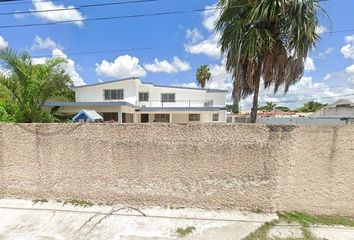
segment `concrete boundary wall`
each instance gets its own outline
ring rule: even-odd
[[[235,209],[250,210],[261,209],[269,211],[284,210],[292,210],[305,211],[313,213],[354,215],[354,125],[338,126],[238,125],[216,124],[153,124],[149,125],[121,124],[0,124],[0,197],[35,199],[84,199],[98,203],[156,206],[177,206],[213,209]]]

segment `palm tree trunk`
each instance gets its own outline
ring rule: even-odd
[[[255,85],[255,89],[253,99],[253,106],[251,112],[251,123],[256,123],[258,107],[258,99],[260,83],[259,82]]]

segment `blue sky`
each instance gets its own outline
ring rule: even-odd
[[[209,64],[214,78],[208,87],[213,88],[223,88],[231,90],[231,79],[225,70],[220,52],[216,44],[218,38],[212,30],[213,21],[217,15],[217,11],[202,12],[149,17],[120,19],[100,21],[87,21],[46,26],[19,28],[0,28],[0,48],[8,46],[20,51],[25,50],[38,57],[37,62],[42,61],[44,56],[60,56],[68,59],[67,69],[77,84],[86,84],[132,76],[140,76],[143,81],[169,85],[181,85],[194,87],[195,71],[202,64]],[[302,100],[323,97],[330,97],[354,93],[354,4],[354,0],[329,1],[321,3],[331,18],[331,22],[324,14],[320,14],[320,23],[319,32],[324,31],[316,48],[310,54],[305,75],[299,83],[291,88],[287,95],[280,93],[274,96],[271,91],[261,90],[260,101],[293,101],[288,103],[278,103],[293,107],[303,104]],[[117,5],[102,7],[83,8],[76,10],[30,14],[0,15],[0,26],[34,23],[47,23],[55,21],[113,16],[117,16],[207,8],[215,4],[215,0],[160,0],[153,2]],[[58,8],[78,7],[84,4],[89,4],[118,1],[93,0],[85,1],[63,0],[45,1],[35,0],[24,0],[16,2],[22,4],[0,3],[0,13],[31,10],[44,10]],[[101,53],[78,55],[72,53],[118,49],[126,50],[107,53]],[[242,102],[243,109],[249,109],[251,99],[247,99]],[[154,48],[149,50],[128,50],[150,47]],[[320,100],[326,102],[333,102],[335,98]],[[349,29],[353,31],[341,32],[335,32]],[[232,100],[228,95],[228,101]]]

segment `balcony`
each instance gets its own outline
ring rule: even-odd
[[[141,101],[137,103],[138,108],[139,107],[154,108],[162,108],[167,107],[165,108],[178,107],[184,108],[201,107],[213,107],[213,100],[177,100],[173,102],[170,102],[158,100],[151,100],[149,101]]]

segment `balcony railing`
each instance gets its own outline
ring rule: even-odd
[[[186,108],[199,107],[213,107],[213,100],[177,100],[173,102],[170,102],[158,100],[151,100],[149,101],[139,101],[137,105],[140,107],[156,108],[173,107],[182,107]]]

